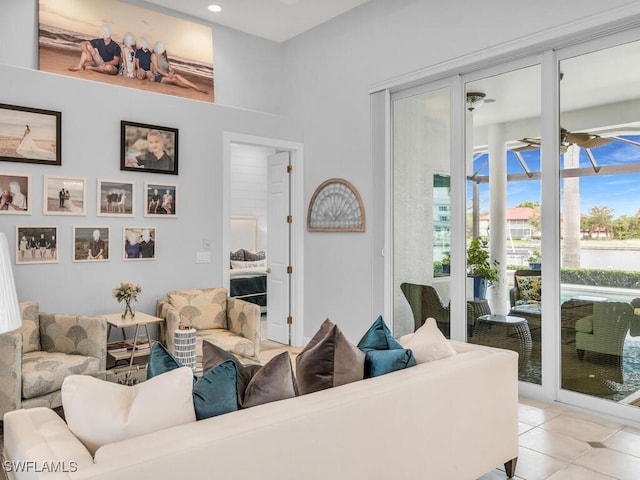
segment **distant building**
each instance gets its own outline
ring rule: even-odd
[[[539,236],[539,232],[535,231],[528,220],[534,215],[535,211],[533,208],[527,207],[514,207],[512,208],[508,208],[506,213],[507,225],[507,237],[514,239],[530,239],[534,236]],[[480,216],[479,227],[479,232],[481,236],[488,236],[489,220],[489,214]]]

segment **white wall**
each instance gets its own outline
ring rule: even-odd
[[[383,230],[378,227],[385,217],[378,198],[385,194],[381,189],[384,166],[372,164],[371,142],[379,142],[379,138],[371,138],[371,111],[368,88],[375,83],[523,37],[632,3],[628,0],[612,0],[604,4],[601,0],[544,0],[533,2],[494,0],[479,3],[474,0],[459,0],[452,2],[425,0],[373,0],[285,43],[283,49],[284,114],[304,126],[305,160],[305,193],[307,203],[318,184],[330,177],[342,177],[353,183],[362,195],[367,217],[367,233],[307,233],[305,240],[305,336],[311,336],[327,316],[342,326],[349,337],[357,341],[377,315],[383,311],[381,283],[374,276],[380,275],[383,262],[379,247]]]

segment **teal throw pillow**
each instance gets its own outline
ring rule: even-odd
[[[213,368],[206,370],[201,377],[194,376],[193,390],[192,395],[197,420],[200,420],[230,412],[238,409],[238,399],[236,387],[237,372],[234,362],[227,360],[220,363]],[[183,366],[179,359],[172,355],[160,342],[155,342],[152,347],[147,368],[147,380],[155,376],[165,373]]]
[[[412,351],[404,348],[394,339],[392,334],[380,315],[364,335],[357,346],[365,353],[364,378],[370,378],[406,368],[416,365],[416,360]]]

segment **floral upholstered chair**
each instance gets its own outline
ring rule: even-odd
[[[7,412],[15,409],[42,406],[53,408],[61,406],[61,388],[63,381],[68,375],[75,374],[104,375],[106,364],[107,325],[105,317],[41,313],[37,302],[31,301],[20,302],[20,310],[23,324],[19,329],[0,335],[0,418]]]
[[[175,332],[181,325],[196,328],[196,363],[199,369],[202,361],[202,343],[204,339],[236,356],[243,364],[260,363],[260,306],[228,296],[226,288],[210,288],[206,289],[181,290],[168,292],[166,297],[157,301],[156,316],[165,319],[164,341],[169,351],[175,354]]]
[[[541,300],[541,270],[517,270],[514,274],[514,286],[510,291],[510,299],[511,307],[520,305],[533,304],[538,304]]]

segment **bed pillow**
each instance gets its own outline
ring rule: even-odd
[[[349,383],[363,379],[365,354],[348,340],[336,325],[327,318],[317,332],[296,358],[296,376],[299,390],[301,395],[314,392]]]
[[[517,305],[530,304],[538,304],[541,300],[541,276],[517,276],[515,278],[519,294],[519,298],[516,302]]]
[[[193,376],[192,399],[197,421],[233,411],[238,410],[238,400],[236,388],[237,376],[235,363],[231,361],[222,361],[213,368],[203,370],[204,374],[200,377]],[[160,342],[155,342],[151,350],[147,368],[147,380],[151,379],[170,371],[183,367],[179,359],[174,356]]]
[[[243,248],[238,250],[230,253],[230,260],[233,261],[245,261],[244,252]]]
[[[288,352],[284,352],[273,358],[264,365],[243,365],[236,357],[205,339],[203,343],[203,351],[202,364],[205,371],[215,367],[224,361],[230,361],[235,364],[237,372],[237,396],[240,408],[247,408],[262,404],[294,397],[298,395],[298,389],[292,366],[290,357]]]
[[[435,319],[431,318],[427,318],[425,322],[416,332],[405,335],[399,338],[398,341],[404,348],[411,349],[418,364],[436,360],[454,355],[457,353],[450,343],[438,328]]]
[[[257,261],[231,261],[231,268],[234,269],[259,268],[266,268],[267,264],[266,265],[266,260],[259,260]]]
[[[128,386],[106,381],[86,375],[72,375],[65,378],[61,389],[62,403],[68,427],[93,455],[101,446],[172,427],[196,421],[192,395],[193,373],[189,367],[180,367],[133,386]]]
[[[265,260],[266,258],[266,253],[264,250],[256,252],[252,252],[247,250],[243,250],[244,256],[244,260],[247,261],[252,261]]]
[[[405,348],[393,338],[391,332],[383,320],[382,316],[379,316],[364,335],[357,346],[365,353],[364,378],[369,378],[382,375],[416,365],[416,360],[412,351]]]

